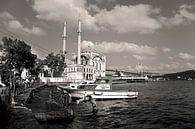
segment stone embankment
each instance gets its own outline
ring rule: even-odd
[[[10,107],[8,111],[9,113],[9,122],[8,129],[43,129],[42,127],[35,118],[34,115],[30,109],[24,107],[18,106],[13,106],[15,107]]]
[[[69,104],[67,99],[68,99],[67,95],[62,93],[63,92],[56,89],[58,88],[54,85],[50,86],[51,85],[46,85],[36,88],[32,88],[27,90],[16,97],[16,101],[17,101],[19,105],[11,106],[9,106],[5,105],[2,101],[2,105],[0,102],[0,113],[6,113],[0,116],[3,120],[0,124],[3,125],[0,127],[5,127],[8,129],[43,129],[40,122],[45,121],[43,122],[50,121],[59,121],[57,120],[64,121],[62,120],[67,121],[67,120],[71,122],[74,117],[73,115],[73,111],[68,106]]]

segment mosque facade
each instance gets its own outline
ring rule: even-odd
[[[67,66],[64,70],[64,76],[73,82],[93,81],[94,81],[98,78],[104,78],[106,75],[106,58],[105,56],[98,53],[91,49],[90,48],[90,47],[84,50],[81,50],[81,22],[79,19],[78,24],[78,28],[77,32],[78,36],[78,47],[77,54],[72,56],[72,59],[70,59],[66,62]],[[66,45],[66,23],[64,24],[63,43],[63,53],[66,53],[66,49],[65,51]]]

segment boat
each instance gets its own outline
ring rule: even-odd
[[[113,74],[112,79],[112,84],[122,84],[126,83],[141,82],[148,82],[149,78],[146,76],[128,76],[128,75],[114,76]]]
[[[63,87],[70,95],[73,100],[76,100],[83,99],[87,96],[89,96],[96,100],[104,100],[121,99],[133,99],[138,97],[138,93],[137,91],[125,90],[112,90],[111,85],[108,83],[99,83],[85,84],[81,84],[75,83],[77,84],[71,83],[70,86],[64,87]]]

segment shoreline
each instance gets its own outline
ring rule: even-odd
[[[39,120],[36,117],[36,113],[29,106],[28,108],[28,103],[31,103],[34,96],[33,96],[35,92],[40,91],[40,90],[45,88],[46,87],[50,87],[50,85],[42,85],[35,88],[31,88],[26,90],[20,94],[16,96],[16,100],[18,103],[18,105],[12,105],[10,106],[7,104],[0,98],[0,111],[1,117],[0,115],[1,122],[0,124],[2,128],[9,129],[44,129],[41,124]],[[48,116],[47,111],[45,111],[41,114],[45,114],[40,117],[44,117],[47,119],[45,119],[46,121],[52,118],[53,116],[52,120],[56,118],[56,119],[60,117],[73,119],[72,115],[69,115],[72,110],[71,108],[69,112],[69,109],[66,107],[62,108],[65,114],[60,113],[60,114],[54,111],[55,112],[53,113],[58,115],[54,115],[48,114],[51,116]],[[52,103],[52,102],[45,106],[53,107],[57,107],[58,110],[58,106],[55,106],[56,103]],[[49,117],[48,119],[46,118]],[[55,86],[54,84],[53,86]]]

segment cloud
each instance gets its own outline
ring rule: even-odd
[[[141,55],[133,55],[134,58],[140,61],[145,60],[151,60],[155,58],[150,56],[151,57],[147,56]]]
[[[10,20],[15,18],[9,13],[7,12],[2,12],[0,15],[0,18],[5,20],[9,19]]]
[[[174,57],[172,56],[170,56],[167,58],[172,60]]]
[[[139,64],[135,66],[135,68],[138,72],[142,72],[146,71],[151,70],[151,68],[145,65]]]
[[[159,10],[157,9],[153,9],[152,6],[148,5],[140,4],[139,5],[129,6],[122,6],[116,5],[112,10],[108,11],[104,9],[105,10],[101,10],[98,14],[94,15],[98,22],[97,24],[103,28],[105,29],[112,30],[123,33],[130,32],[147,33],[151,33],[158,29],[162,27],[161,23],[157,20],[156,19],[151,17],[151,15],[154,15],[159,13]]]
[[[181,14],[177,13],[173,16],[174,17],[169,18],[161,16],[160,19],[160,20],[163,25],[164,26],[169,28],[172,27],[180,25],[186,23],[187,21]]]
[[[172,62],[168,64],[163,64],[160,66],[164,69],[170,69],[168,70],[174,69],[178,69],[182,67],[180,63],[178,62]]]
[[[84,50],[88,48],[95,50],[98,52],[107,53],[113,53],[128,52],[136,54],[140,54],[155,55],[157,52],[157,48],[154,48],[147,45],[138,45],[133,43],[123,42],[108,42],[104,41],[100,43],[100,42],[93,43],[92,41],[85,41],[85,39],[82,43],[82,49]]]
[[[184,5],[180,6],[176,11],[175,9],[172,17],[168,17],[162,16],[160,8],[154,8],[153,6],[146,4],[128,5],[130,6],[120,5],[115,5],[110,9],[103,9],[99,8],[96,4],[92,4],[85,0],[33,0],[33,6],[32,4],[33,9],[37,12],[37,18],[44,20],[60,22],[64,22],[65,20],[69,23],[76,23],[79,17],[80,17],[84,27],[89,30],[98,31],[112,31],[120,33],[136,32],[142,34],[152,33],[164,27],[168,27],[168,28],[176,26],[187,23],[192,20],[195,20],[195,14],[189,11],[195,6],[188,5]],[[100,3],[104,1],[101,0],[96,0],[96,3]],[[109,0],[109,2],[115,2],[113,1]]]
[[[195,64],[194,64],[187,62],[186,65],[188,68],[193,69],[195,68]]]
[[[117,0],[105,0],[107,1],[103,0],[96,0],[94,1],[98,3],[109,2],[115,2]]]
[[[178,62],[169,62],[171,63],[163,64],[161,63],[160,65],[152,66],[148,65],[150,66],[146,65],[139,65],[141,64],[136,65],[136,67],[135,68],[140,71],[142,70],[143,71],[158,72],[164,72],[162,73],[166,72],[170,72],[170,70],[177,71],[183,68],[184,66]]]
[[[174,15],[174,16],[169,18],[161,16],[160,19],[160,20],[164,26],[171,27],[180,25],[184,24],[188,24],[190,21],[194,21],[195,19],[195,11],[194,13],[190,12],[191,9],[192,11],[195,7],[194,5],[181,5],[178,10]]]
[[[85,0],[34,0],[34,4],[32,6],[34,10],[38,13],[36,17],[40,19],[51,21],[53,21],[64,22],[65,20],[70,23],[73,23],[78,20],[79,16],[83,23],[83,24],[86,28],[96,30],[96,26],[95,25],[96,19],[92,16],[89,13],[85,7],[86,7],[87,1]]]
[[[166,52],[170,52],[172,50],[169,48],[163,48],[162,51],[166,53]]]
[[[191,10],[195,8],[195,6],[193,5],[183,5],[181,6],[180,7],[180,14],[184,17],[191,20],[195,20],[195,12],[193,13],[189,12],[190,8]]]
[[[182,71],[180,70],[184,68],[185,69],[187,68],[185,67],[192,68],[190,69],[195,68],[195,65],[190,63],[182,64],[178,62],[169,62],[171,63],[164,64],[162,63],[158,65],[159,64],[155,65],[142,64],[138,64],[134,66],[131,65],[127,66],[123,67],[125,66],[120,66],[108,67],[111,69],[124,70],[132,72],[152,72],[169,73],[171,70],[171,72],[175,72]]]
[[[195,56],[191,55],[187,53],[180,52],[179,55],[180,58],[188,60],[193,59],[195,59]]]
[[[148,71],[152,69],[151,68],[145,65],[142,65],[138,64],[134,66],[128,65],[130,66],[108,66],[108,69],[111,69],[116,70],[114,69],[119,70],[133,72],[137,73],[138,72]]]
[[[34,25],[31,29],[24,26],[13,16],[9,13],[8,12],[4,12],[0,14],[0,18],[1,18],[4,25],[9,29],[16,32],[20,32],[24,34],[24,35],[28,34],[39,35],[44,35],[46,32],[40,28],[35,26]]]
[[[135,68],[131,66],[107,66],[107,69],[118,70],[125,70],[123,71],[127,70],[130,71],[135,71]]]
[[[162,27],[161,22],[151,16],[159,13],[159,9],[154,8],[150,5],[141,4],[137,5],[127,6],[121,6],[117,5],[110,10],[103,9],[99,9],[96,5],[87,3],[87,0],[64,0],[66,1],[58,0],[34,0],[34,4],[32,6],[34,10],[38,13],[36,17],[40,19],[44,19],[45,20],[62,22],[66,20],[71,23],[78,20],[79,15],[80,13],[80,19],[82,20],[83,24],[87,29],[91,30],[100,31],[100,30],[105,31],[105,30],[114,31],[122,33],[130,32],[147,33],[151,33],[158,29]],[[92,10],[96,13],[92,16],[90,12]]]

